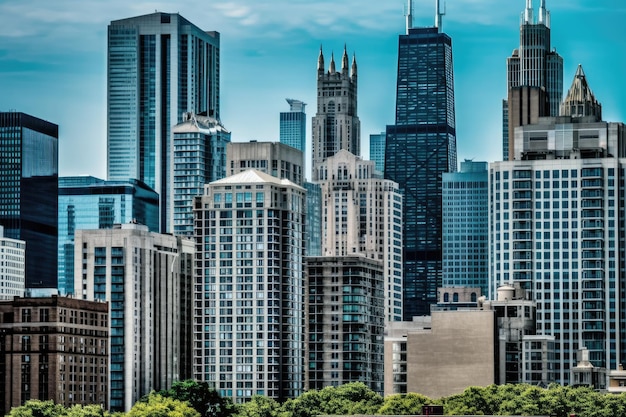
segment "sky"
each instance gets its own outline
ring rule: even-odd
[[[350,56],[356,55],[358,66],[358,113],[361,123],[361,155],[369,157],[369,135],[385,131],[386,125],[394,123],[398,35],[405,33],[405,0],[214,0],[157,1],[137,0],[0,0],[0,111],[20,111],[59,124],[59,172],[61,176],[90,175],[106,179],[106,71],[107,25],[114,20],[151,13],[155,11],[179,13],[203,30],[215,30],[221,33],[221,119],[235,141],[262,140],[279,141],[279,112],[289,110],[286,97],[307,102],[308,134],[316,108],[316,65],[321,45],[328,65],[332,51],[339,60],[345,44]],[[519,44],[520,15],[525,7],[525,0],[446,0],[443,31],[452,37],[453,49],[458,160],[501,161],[501,101],[506,95],[506,59]],[[603,118],[608,121],[626,121],[626,2],[622,0],[545,0],[551,15],[552,45],[564,59],[564,94],[569,88],[578,64],[582,64],[591,88],[603,106]],[[435,0],[414,0],[414,27],[433,26]],[[536,10],[540,0],[534,0]]]

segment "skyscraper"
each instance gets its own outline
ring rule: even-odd
[[[300,150],[304,154],[306,150],[306,117],[305,108],[306,104],[301,101],[287,98],[286,100],[290,107],[290,112],[280,112],[280,142]]]
[[[555,352],[553,367],[557,383],[570,384],[571,371],[576,362],[576,352],[587,347],[590,363],[597,367],[615,371],[626,357],[624,316],[619,311],[624,302],[622,283],[625,273],[623,247],[624,201],[626,166],[626,125],[601,121],[601,108],[588,85],[580,66],[562,107],[562,116],[540,118],[538,123],[515,128],[514,160],[492,163],[490,167],[490,241],[491,295],[499,285],[518,284],[528,292],[536,303],[537,336],[554,336]]]
[[[110,384],[109,401],[111,411],[127,411],[142,397],[151,391],[169,389],[173,382],[191,378],[192,324],[192,281],[194,245],[192,239],[150,232],[147,226],[127,223],[105,229],[76,231],[75,274],[75,298],[90,300],[108,301],[109,310],[110,358],[108,371]]]
[[[558,116],[563,93],[563,58],[551,47],[550,24],[550,13],[546,9],[545,0],[541,0],[538,17],[534,19],[533,0],[526,0],[526,8],[521,16],[520,31],[520,45],[507,60],[507,99],[503,107],[503,123],[507,123],[508,130],[504,133],[503,141],[508,142],[502,146],[508,149],[508,155],[506,159],[511,160],[514,154],[512,147],[514,131],[515,127],[538,122],[538,117],[549,116]]]
[[[206,185],[204,195],[196,197],[194,206],[197,261],[195,269],[194,311],[193,378],[208,382],[223,396],[231,397],[236,404],[248,401],[256,394],[280,400],[300,396],[304,387],[304,296],[305,280],[303,266],[305,206],[305,189],[286,179],[280,179],[252,168]]]
[[[404,199],[403,213],[404,223],[404,253],[403,318],[408,321],[414,316],[429,314],[429,305],[437,302],[437,288],[441,286],[442,260],[442,173],[456,171],[456,141],[452,49],[452,39],[441,31],[440,15],[437,9],[435,27],[413,28],[410,11],[407,17],[407,34],[399,36],[398,68],[395,124],[386,127],[385,177],[398,183]],[[409,12],[412,5],[409,0]]]
[[[59,237],[58,242],[58,288],[60,294],[74,294],[74,237],[77,229],[111,229],[114,224],[129,223],[134,222],[148,226],[150,231],[155,232],[159,231],[159,199],[157,193],[138,180],[118,181],[107,181],[90,176],[59,177],[58,222]]]
[[[219,32],[204,32],[178,14],[158,13],[112,21],[108,28],[108,78],[107,83],[108,117],[107,167],[109,180],[139,179],[159,193],[161,208],[161,232],[173,231],[170,200],[172,196],[172,157],[171,128],[180,123],[184,112],[207,115],[219,119]]]
[[[172,232],[178,235],[193,236],[194,229],[193,208],[193,197],[203,194],[205,184],[226,177],[226,151],[227,145],[230,141],[230,132],[214,117],[198,115],[188,112],[184,114],[184,120],[172,129],[172,138],[174,151],[173,170],[173,198],[168,202],[170,206],[169,213],[172,218],[171,223],[173,228]]]
[[[336,154],[326,159],[318,168],[318,183],[321,187],[322,209],[322,256],[337,257],[357,255],[382,262],[384,282],[384,314],[385,322],[402,321],[402,196],[396,183],[390,180],[381,178],[375,169],[375,163],[360,158],[345,150],[341,150]]]
[[[58,191],[58,126],[54,124],[20,112],[0,113],[0,225],[4,226],[5,237],[26,241],[26,289],[51,289],[56,293],[57,283],[57,242],[58,232],[57,213]]]
[[[344,149],[355,155],[360,155],[360,123],[357,113],[357,67],[355,55],[353,58],[351,66],[349,66],[346,48],[344,47],[340,72],[336,71],[334,56],[332,54],[328,72],[324,71],[324,56],[321,48],[318,59],[317,76],[317,111],[312,120],[312,138],[313,181],[317,180],[316,174],[318,166],[327,158]]]
[[[488,294],[488,217],[489,211],[488,188],[488,175],[487,162],[476,162],[469,160],[460,163],[460,171],[453,173],[444,173],[442,179],[443,183],[442,200],[443,266],[442,287],[480,287],[483,295]]]

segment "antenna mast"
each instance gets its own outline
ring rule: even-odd
[[[440,32],[442,31],[442,16],[444,16],[446,12],[445,13],[445,2],[444,5],[444,10],[442,11],[441,12],[440,4],[440,0],[434,0],[436,1],[435,14],[435,28],[438,28],[439,33]]]
[[[406,34],[409,34],[409,29],[413,29],[413,18],[412,13],[413,9],[412,4],[412,0],[408,0],[408,4],[406,14],[405,12],[406,20]]]

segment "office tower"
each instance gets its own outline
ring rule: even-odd
[[[58,248],[58,290],[61,295],[74,294],[74,239],[75,231],[79,229],[98,229],[111,228],[116,224],[135,222],[141,224],[147,225],[150,231],[157,232],[159,228],[159,201],[158,194],[143,183],[137,180],[117,181],[107,181],[90,176],[59,177],[58,224],[59,229]]]
[[[5,237],[26,241],[26,288],[55,292],[57,287],[57,220],[58,156],[58,126],[54,124],[20,112],[5,112],[0,114],[0,176],[0,223],[4,228]]]
[[[402,198],[397,184],[390,180],[383,179],[376,175],[375,165],[374,161],[365,161],[345,150],[341,150],[336,154],[326,159],[318,168],[316,176],[321,187],[322,203],[322,256],[340,257],[345,256],[361,256],[383,262],[385,308],[384,316],[386,322],[402,320]]]
[[[0,265],[2,266],[0,269],[0,300],[11,300],[15,297],[24,297],[25,293],[25,242],[21,240],[8,238],[4,236],[4,228],[0,225]]]
[[[397,182],[403,195],[404,243],[404,281],[403,292],[404,320],[409,321],[413,316],[429,314],[429,305],[437,302],[437,288],[441,286],[442,260],[442,173],[456,171],[456,140],[452,54],[452,39],[441,31],[440,15],[437,10],[435,27],[412,28],[411,13],[407,17],[407,34],[399,36],[397,91],[395,124],[386,127],[385,178]]]
[[[107,106],[108,127],[107,160],[108,180],[138,179],[159,193],[161,208],[160,232],[172,232],[170,208],[172,195],[172,156],[173,148],[170,138],[172,127],[180,123],[184,112],[204,113],[219,120],[219,33],[203,31],[179,15],[157,12],[147,15],[112,21],[108,27]]]
[[[290,112],[280,112],[280,141],[279,142],[300,150],[304,155],[306,151],[306,117],[305,108],[306,104],[301,101],[287,98],[286,100],[290,107]]]
[[[110,365],[108,378],[110,382],[109,401],[111,411],[128,411],[140,398],[154,390],[170,389],[173,382],[191,378],[192,316],[192,265],[194,254],[193,241],[187,238],[150,232],[146,225],[130,224],[115,225],[112,229],[77,230],[75,234],[75,271],[82,271],[75,274],[75,298],[108,301],[110,321]]]
[[[490,258],[491,294],[501,284],[516,283],[529,292],[537,304],[537,335],[554,336],[556,353],[554,368],[556,381],[563,384],[571,383],[570,372],[576,361],[576,352],[586,346],[592,365],[615,371],[626,357],[624,349],[625,331],[622,314],[616,313],[617,306],[624,304],[620,278],[625,274],[622,252],[624,213],[621,196],[625,191],[624,180],[626,173],[625,127],[623,123],[602,122],[600,118],[601,108],[587,84],[583,71],[579,68],[563,105],[564,116],[552,118],[541,118],[538,124],[515,128],[514,161],[492,163],[490,167]]]
[[[302,187],[304,183],[304,159],[303,152],[286,144],[275,142],[263,142],[251,141],[249,142],[232,142],[227,145],[227,158],[226,156],[227,175],[231,176],[252,169],[254,169],[280,179],[287,179]]]
[[[12,408],[20,406],[29,400],[51,401],[66,407],[94,404],[108,410],[109,326],[108,304],[62,297],[19,298],[0,302],[0,344],[3,348],[0,352],[0,413],[7,416]]]
[[[507,60],[507,99],[503,106],[503,131],[505,121],[508,125],[508,131],[503,133],[503,148],[508,148],[508,154],[505,160],[512,160],[514,155],[512,148],[515,127],[537,123],[539,117],[548,116],[558,116],[563,93],[563,58],[551,47],[550,14],[546,9],[545,0],[541,0],[538,17],[534,19],[533,0],[526,0],[526,8],[521,16],[520,29],[520,45]]]
[[[376,171],[383,173],[384,171],[385,156],[386,136],[386,132],[382,132],[379,134],[370,134],[370,160],[375,161]]]
[[[306,197],[306,220],[305,235],[306,243],[305,256],[322,256],[322,236],[321,232],[322,224],[322,197],[320,184],[305,181],[304,186],[307,192]]]
[[[305,206],[306,202],[305,189],[286,179],[280,179],[256,170],[250,169],[207,185],[202,196],[197,197],[194,204],[196,249],[194,304],[193,379],[207,381],[223,396],[230,397],[236,404],[248,401],[256,394],[279,400],[298,397],[304,390],[304,290],[305,282],[303,266]]]
[[[352,382],[362,382],[378,394],[383,395],[384,371],[384,283],[382,262],[359,255],[307,257],[308,289],[307,367],[307,389],[321,389],[327,386],[336,386]]]
[[[193,197],[203,194],[204,184],[226,177],[226,147],[230,140],[230,132],[226,130],[219,120],[213,117],[188,113],[184,113],[183,121],[172,129],[172,137],[174,153],[173,168],[173,197],[169,202],[170,223],[173,227],[173,233],[177,235],[193,236]]]
[[[360,123],[357,113],[357,66],[355,55],[349,68],[347,49],[344,47],[340,72],[336,70],[334,55],[332,53],[328,71],[324,70],[324,56],[321,48],[318,59],[317,76],[317,107],[316,114],[312,120],[312,142],[313,180],[316,181],[317,167],[327,158],[343,149],[360,156]]]
[[[455,173],[444,173],[442,179],[443,188],[442,193],[442,202],[443,264],[442,287],[479,287],[482,294],[488,294],[488,224],[489,210],[488,187],[488,171],[487,162],[476,162],[469,160],[460,163],[460,171]]]

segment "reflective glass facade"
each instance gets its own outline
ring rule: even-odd
[[[300,150],[304,154],[306,150],[306,117],[305,108],[306,104],[298,100],[286,99],[290,106],[290,112],[280,112],[280,142]]]
[[[4,228],[6,237],[26,241],[26,288],[57,288],[57,255],[56,251],[57,233],[58,142],[58,126],[54,124],[23,113],[16,112],[0,113],[0,223]]]
[[[452,54],[452,42],[450,37],[436,28],[416,28],[399,37],[398,71],[396,105],[396,124],[387,126],[384,177],[397,182],[404,197],[403,213],[404,221],[404,273],[403,298],[404,320],[411,320],[413,316],[429,314],[430,304],[437,303],[437,287],[441,285],[442,257],[442,173],[456,171],[456,140]]]
[[[460,172],[443,174],[442,206],[443,212],[442,227],[443,237],[443,268],[442,283],[443,287],[479,287],[483,296],[488,293],[488,217],[489,213],[488,192],[488,177],[487,162],[474,162],[470,160],[462,161]]]
[[[111,229],[116,224],[135,222],[147,225],[150,231],[158,231],[159,225],[159,203],[158,194],[143,183],[136,180],[124,181],[107,181],[89,176],[80,176],[76,177],[59,177],[59,193],[58,216],[59,233],[58,246],[58,288],[60,294],[74,294],[74,239],[75,231],[81,229]]]
[[[374,161],[376,165],[376,170],[381,173],[384,172],[385,155],[386,137],[386,132],[382,132],[378,134],[370,134],[370,145],[369,149],[370,153],[370,160]]]
[[[184,122],[174,127],[172,134],[174,151],[173,192],[173,199],[169,202],[173,206],[170,210],[173,216],[173,233],[180,235],[193,236],[194,227],[193,204],[194,197],[202,195],[204,190],[204,185],[225,177],[226,173],[226,147],[230,140],[230,133],[214,118],[196,115],[188,113]]]
[[[171,232],[170,215],[172,152],[170,137],[172,127],[180,123],[184,112],[202,113],[219,118],[219,33],[203,31],[177,14],[155,13],[148,15],[114,21],[108,27],[108,148],[107,159],[108,179],[113,180],[139,179],[159,193],[161,202],[161,232]]]

